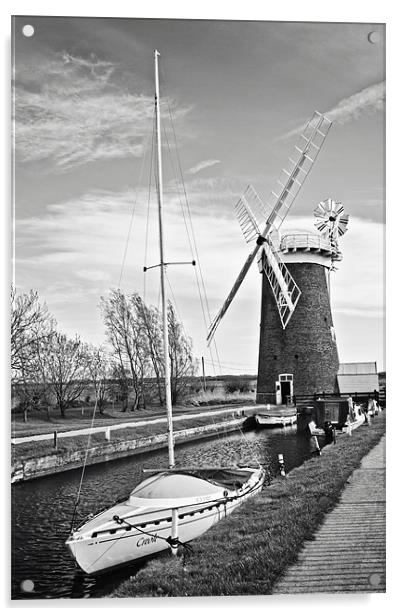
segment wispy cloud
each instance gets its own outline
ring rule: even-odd
[[[366,87],[359,92],[341,100],[337,105],[324,114],[336,123],[343,124],[352,120],[357,119],[364,115],[371,114],[383,110],[385,99],[385,81]]]
[[[89,162],[141,155],[147,138],[151,132],[154,103],[152,96],[130,92],[126,86],[113,79],[116,65],[99,59],[92,54],[89,58],[75,57],[66,52],[55,54],[48,59],[17,66],[15,73],[14,95],[15,107],[15,142],[17,162],[34,162],[45,160],[55,169],[62,170]],[[171,99],[169,103],[173,120],[178,120],[187,114],[188,108],[180,107]]]
[[[215,165],[220,163],[222,161],[215,159],[208,159],[198,163],[198,164],[188,169],[188,173],[193,174],[195,174],[207,168]]]
[[[383,110],[385,99],[385,81],[371,85],[352,95],[339,101],[334,107],[324,112],[324,115],[329,118],[332,122],[339,124],[344,124],[353,120],[357,120],[362,117]],[[279,140],[284,140],[298,135],[305,128],[305,123],[279,137]]]

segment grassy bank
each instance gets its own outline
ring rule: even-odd
[[[50,409],[48,418],[44,410],[29,412],[27,423],[23,421],[21,413],[13,413],[11,425],[11,431],[12,437],[28,436],[47,433],[56,430],[60,432],[91,427],[94,405],[67,409],[65,418],[61,417],[59,411],[55,408]],[[255,403],[255,398],[248,393],[239,393],[215,395],[209,392],[201,392],[182,404],[173,407],[173,415],[189,411],[193,412],[196,407],[218,408],[223,405],[251,405]],[[94,427],[105,426],[134,421],[141,419],[149,419],[166,414],[165,407],[159,405],[133,411],[129,410],[123,413],[117,404],[115,407],[107,406],[102,414],[97,410],[95,414]]]
[[[12,462],[20,461],[56,453],[70,452],[74,451],[85,450],[88,445],[88,435],[83,436],[79,436],[59,438],[58,441],[57,449],[54,448],[53,440],[24,442],[16,445],[12,445]],[[166,421],[160,423],[129,428],[124,428],[110,431],[110,441],[106,441],[104,433],[96,433],[92,435],[89,442],[89,446],[93,447],[118,441],[127,441],[144,437],[166,434],[167,426]],[[232,413],[227,413],[214,417],[215,416],[178,420],[174,421],[174,428],[175,432],[191,428],[221,423],[234,418]]]
[[[305,540],[311,539],[327,512],[331,510],[337,502],[348,478],[361,460],[380,439],[385,432],[385,412],[375,418],[371,426],[364,425],[354,432],[352,436],[344,435],[338,438],[336,444],[327,446],[322,456],[312,458],[290,473],[286,479],[275,479],[264,492],[246,503],[200,538],[191,543],[192,551],[187,553],[184,562],[183,557],[174,558],[169,555],[151,561],[138,574],[122,584],[111,596],[116,597],[165,596],[203,596],[269,594],[278,578],[290,564],[294,562]]]

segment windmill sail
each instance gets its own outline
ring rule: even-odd
[[[314,113],[294,147],[294,151],[288,160],[288,165],[282,171],[271,194],[268,204],[272,209],[266,223],[268,229],[275,223],[278,229],[286,217],[292,204],[310,171],[315,161],[324,142],[332,123],[328,118],[318,112]],[[263,234],[265,238],[267,230],[264,230]]]
[[[271,241],[269,233],[266,240],[262,245],[262,253],[259,262],[259,269],[266,275],[271,287],[277,306],[283,329],[285,329],[293,313],[301,293],[298,287],[286,266],[280,258]],[[244,194],[239,200],[235,207],[236,214],[247,243],[261,236],[259,227],[255,216],[253,210],[261,212],[264,210],[264,205],[253,187],[249,185]]]
[[[331,121],[319,112],[315,112],[302,133],[294,147],[294,151],[286,167],[282,171],[270,198],[269,204],[270,212],[266,220],[265,227],[261,235],[266,240],[274,222],[278,228],[285,219],[293,202],[311,169],[325,140],[331,125]],[[210,342],[220,322],[236,294],[259,250],[261,245],[257,244],[247,258],[243,267],[221,309],[212,322],[208,332],[207,341]]]
[[[246,241],[248,243],[252,241],[256,241],[260,234],[260,229],[252,208],[249,203],[252,199],[254,202],[257,198],[260,201],[255,191],[251,185],[249,185],[244,194],[239,200],[235,206],[235,211],[241,228]]]
[[[263,253],[259,264],[260,268],[266,275],[270,284],[277,306],[283,329],[285,329],[294,311],[301,294],[301,292],[286,266],[280,259],[277,253],[273,252],[269,241],[263,244]]]

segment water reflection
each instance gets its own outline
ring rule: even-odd
[[[144,563],[140,563],[105,575],[94,577],[86,575],[77,568],[64,544],[68,534],[81,473],[80,469],[12,486],[12,598],[100,597],[109,593],[124,580],[135,574]],[[277,472],[277,453],[283,453],[287,472],[312,455],[315,448],[314,442],[305,436],[296,433],[295,427],[271,430],[252,431],[199,441],[176,447],[176,463],[181,466],[214,465],[228,465],[237,461],[248,461],[252,458],[259,460],[267,472],[266,485]],[[166,451],[159,451],[108,462],[88,467],[86,471],[78,514],[78,519],[103,508],[129,493],[142,478],[142,468],[166,467]],[[33,592],[25,592],[20,585],[25,581],[33,581]]]

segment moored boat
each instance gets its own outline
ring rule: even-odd
[[[284,427],[289,425],[293,425],[297,420],[297,413],[288,416],[261,414],[255,414],[254,417],[256,422],[259,427]]]
[[[357,414],[355,420],[351,422],[349,420],[346,425],[342,427],[342,432],[347,432],[352,431],[359,427],[360,426],[365,422],[365,416],[362,412],[361,414]]]
[[[71,531],[66,543],[79,566],[87,573],[95,574],[119,567],[170,548],[175,555],[181,545],[201,535],[245,500],[262,490],[265,472],[261,466],[239,466],[227,468],[198,468],[184,469],[175,467],[171,392],[167,305],[165,291],[165,269],[167,265],[164,255],[162,208],[162,172],[158,59],[159,53],[155,50],[155,110],[160,263],[155,266],[160,268],[165,388],[169,464],[167,469],[147,471],[151,475],[135,487],[127,499],[87,519],[75,529],[74,524],[82,482],[82,477],[72,520]]]
[[[189,471],[177,469],[160,472],[147,478],[133,490],[127,500],[112,507],[89,519],[72,533],[67,541],[67,545],[78,564],[87,574],[94,574],[106,571],[152,555],[170,548],[175,548],[203,534],[216,523],[231,513],[238,505],[262,489],[265,473],[262,468],[244,467],[228,468],[196,469]],[[172,511],[178,511],[178,539],[172,538]]]

